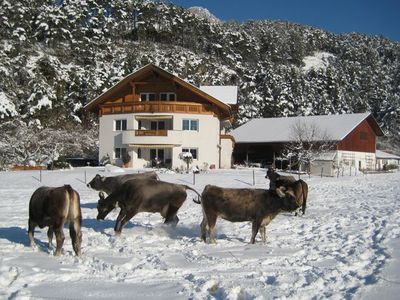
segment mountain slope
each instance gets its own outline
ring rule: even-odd
[[[0,16],[0,121],[20,119],[29,124],[39,124],[44,127],[67,128],[74,125],[82,128],[92,127],[97,118],[84,114],[83,105],[114,84],[124,76],[147,63],[152,62],[197,85],[215,84],[238,85],[240,107],[235,126],[256,117],[307,115],[371,111],[391,141],[390,145],[400,145],[400,44],[381,37],[356,34],[337,35],[307,26],[277,21],[253,21],[244,23],[226,22],[215,22],[184,9],[173,5],[148,1],[98,0],[31,1],[25,0],[14,2],[3,0]]]

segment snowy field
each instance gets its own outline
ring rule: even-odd
[[[118,212],[113,212],[102,222],[96,220],[97,193],[85,186],[85,171],[88,182],[96,173],[104,175],[119,175],[104,172],[101,168],[80,168],[67,171],[42,171],[42,183],[38,171],[0,172],[0,299],[254,299],[288,298],[293,299],[319,299],[323,298],[342,299],[397,299],[400,289],[400,173],[363,175],[334,178],[304,177],[310,188],[307,213],[300,218],[288,213],[282,213],[267,226],[267,244],[262,246],[259,235],[255,245],[249,244],[252,226],[248,223],[232,223],[219,219],[217,223],[217,244],[204,244],[199,237],[202,214],[200,205],[193,203],[194,192],[188,191],[188,199],[178,213],[180,221],[175,229],[165,225],[159,214],[142,213],[133,218],[123,230],[121,236],[114,236],[113,227]],[[55,258],[47,247],[46,230],[37,229],[35,235],[39,247],[32,249],[28,246],[27,228],[29,199],[34,190],[41,185],[58,186],[69,183],[80,193],[83,218],[82,258],[74,257],[67,227],[64,231],[66,236],[62,255]],[[252,187],[252,169],[217,171],[197,176],[195,187],[200,193],[206,184],[242,188]],[[184,174],[160,174],[161,180],[192,185],[193,176]],[[255,188],[265,188],[269,182],[264,178],[265,170],[255,170]]]

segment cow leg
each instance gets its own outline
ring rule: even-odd
[[[74,221],[70,223],[69,227],[70,235],[72,242],[73,249],[75,253],[77,256],[81,256],[81,247],[82,235],[81,228],[79,220],[74,220]]]
[[[167,224],[171,224],[175,227],[179,221],[179,219],[177,216],[177,211],[178,211],[180,207],[176,207],[171,205],[169,205],[168,210],[166,216],[165,222],[163,222]]]
[[[28,222],[28,235],[30,243],[31,248],[32,247],[35,247],[36,244],[34,240],[34,232],[35,228],[37,225],[36,223],[30,220]]]
[[[51,227],[50,225],[47,232],[48,240],[48,246],[49,248],[53,246],[52,239],[53,241],[53,233],[54,233],[52,225]]]
[[[306,209],[306,201],[304,201],[302,205],[301,211],[302,209],[302,213],[304,216]]]
[[[122,222],[123,220],[126,216],[125,210],[121,209],[121,210],[117,218],[116,223],[114,228],[115,234],[119,235],[121,233],[122,227]]]
[[[210,214],[212,215],[207,215],[207,221],[208,227],[207,229],[209,237],[210,243],[212,243],[216,244],[215,233],[215,227],[217,219],[217,215],[215,214]]]
[[[121,215],[121,211],[119,216],[118,216],[116,224],[114,229],[116,234],[118,235],[121,233],[122,229],[128,221],[132,218],[137,214],[137,210],[134,210],[127,213],[124,212],[122,216]]]
[[[56,250],[54,254],[55,256],[59,256],[61,253],[61,251],[65,238],[63,231],[63,228],[64,222],[61,223],[63,224],[55,226],[54,230],[56,238]]]
[[[266,226],[260,226],[260,232],[263,244],[266,244]]]
[[[201,238],[205,243],[206,241],[207,231],[208,227],[206,218],[207,217],[203,216],[203,219],[200,226],[201,228]]]
[[[261,224],[261,222],[259,220],[255,219],[252,224],[252,230],[251,243],[253,244],[255,243],[255,239]]]

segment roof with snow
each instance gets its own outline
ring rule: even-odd
[[[389,159],[400,160],[400,156],[395,155],[390,153],[385,152],[381,150],[376,150],[376,158],[379,159]]]
[[[238,87],[236,86],[200,86],[200,90],[201,90],[217,99],[226,104],[237,104],[237,99]]]
[[[293,140],[293,127],[299,124],[303,124],[309,127],[314,126],[332,141],[341,141],[363,121],[366,119],[378,137],[384,135],[376,121],[370,113],[356,113],[354,114],[330,115],[308,116],[291,117],[267,118],[254,119],[232,131],[232,133],[237,143],[268,143],[289,142]]]

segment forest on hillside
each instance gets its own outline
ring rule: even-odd
[[[40,163],[62,156],[74,156],[97,157],[97,119],[83,110],[85,104],[133,71],[151,62],[196,85],[237,85],[239,89],[239,108],[234,127],[253,118],[304,115],[332,114],[370,111],[386,134],[379,147],[400,154],[400,44],[380,36],[369,36],[356,33],[337,35],[312,27],[281,21],[222,22],[194,10],[188,10],[163,1],[119,0],[36,0],[1,0],[0,25],[0,164],[26,164],[31,160]],[[46,132],[48,150],[43,152],[41,132]],[[65,140],[63,147],[58,144]]]

